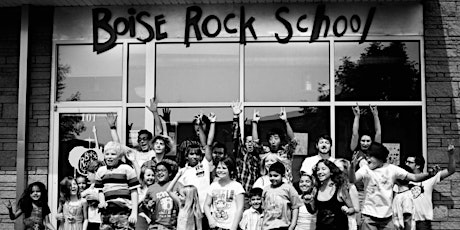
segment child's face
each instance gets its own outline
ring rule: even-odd
[[[107,166],[111,166],[110,167],[118,165],[118,164],[121,159],[121,155],[119,154],[114,150],[106,150],[104,154],[104,158],[107,165]]]
[[[299,187],[302,192],[307,192],[311,191],[313,183],[309,176],[305,175],[303,176],[301,176],[299,183]]]
[[[76,181],[77,180],[72,180],[70,188],[70,194],[73,195],[77,195],[79,190],[79,187]]]
[[[165,143],[164,141],[160,139],[156,139],[154,143],[153,144],[153,148],[155,152],[155,153],[160,154],[161,154],[165,153],[166,147]]]
[[[155,175],[152,169],[146,169],[144,173],[144,181],[147,186],[152,185],[154,183],[155,179]]]
[[[265,167],[268,172],[270,166],[276,162],[277,162],[277,157],[273,154],[269,154],[271,155],[267,155],[267,157],[265,159]]]
[[[169,173],[167,168],[163,165],[157,165],[156,170],[156,175],[157,181],[161,183],[162,182],[168,182],[169,180]]]
[[[373,170],[382,166],[383,166],[384,163],[380,160],[372,156],[367,158],[368,166],[371,170]]]
[[[86,183],[86,179],[82,177],[78,177],[77,179],[77,183],[78,187],[80,190],[81,191],[85,190],[87,185]]]
[[[93,184],[95,181],[95,173],[91,172],[88,172],[87,174],[87,178],[90,183]]]
[[[252,208],[257,210],[258,209],[260,208],[262,203],[262,199],[261,196],[255,195],[250,198],[250,204]]]
[[[228,169],[227,164],[226,166],[223,162],[219,162],[217,167],[216,170],[216,174],[218,178],[230,178],[229,170]]]
[[[367,135],[363,135],[360,140],[360,144],[361,150],[367,150],[370,146],[372,142],[371,137]]]
[[[33,186],[31,190],[30,198],[34,201],[36,201],[40,200],[41,196],[41,192],[39,187],[37,186]]]
[[[282,175],[277,172],[273,171],[270,171],[269,174],[269,179],[271,183],[272,187],[277,187],[282,184]]]
[[[331,148],[331,144],[329,140],[322,138],[320,138],[316,146],[319,152],[323,154],[328,154],[330,152]]]
[[[322,162],[320,162],[317,166],[317,176],[319,181],[323,182],[330,178],[331,174],[330,169]]]
[[[281,142],[280,136],[278,134],[274,134],[269,137],[269,142],[271,151],[277,151],[278,148]]]
[[[192,151],[188,153],[187,159],[188,161],[188,165],[192,167],[196,166],[198,163],[202,161],[202,158],[201,153],[200,153],[197,151],[192,150]]]

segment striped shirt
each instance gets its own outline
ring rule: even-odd
[[[95,177],[95,188],[101,189],[104,194],[106,201],[119,198],[131,200],[131,191],[136,189],[140,186],[135,170],[127,164],[121,164],[114,168],[109,169],[105,166],[100,167],[97,171]]]

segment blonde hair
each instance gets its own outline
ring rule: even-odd
[[[279,156],[279,154],[275,153],[269,152],[262,157],[261,162],[261,166],[260,171],[261,169],[261,175],[267,175],[268,173],[268,169],[266,169],[265,164],[265,162],[267,158],[272,156],[276,158],[274,159],[278,162],[282,163],[285,167],[287,169],[289,165],[289,164],[288,160],[286,160]]]
[[[104,147],[104,155],[107,151],[112,150],[116,152],[114,153],[117,153],[119,159],[123,162],[131,166],[133,166],[133,163],[125,156],[132,150],[129,148],[119,143],[113,141],[109,141]]]
[[[194,217],[195,221],[200,221],[203,216],[200,206],[199,201],[197,188],[195,186],[191,185],[185,185],[181,190],[185,197],[185,202],[182,206],[181,211],[184,211],[187,215],[189,217]]]

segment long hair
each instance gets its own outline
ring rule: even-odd
[[[187,185],[182,188],[182,193],[183,193],[185,197],[185,201],[182,207],[182,211],[186,213],[188,217],[194,217],[196,221],[200,221],[203,216],[201,210],[198,196],[198,192],[196,187],[192,185]]]
[[[330,178],[332,182],[334,182],[336,186],[336,188],[341,188],[342,186],[347,184],[343,172],[332,162],[326,159],[321,159],[315,166],[313,169],[313,174],[317,182],[317,187],[321,187],[321,183],[319,179],[317,174],[318,170],[318,166],[320,163],[324,163],[329,169],[331,174]]]
[[[265,162],[268,157],[273,156],[275,157],[277,162],[282,162],[287,169],[289,164],[288,160],[284,160],[276,153],[271,153],[271,152],[264,155],[261,160],[261,165],[260,169],[261,171],[261,175],[267,175],[268,173],[268,171],[265,166]]]
[[[145,165],[145,164],[140,168],[140,172],[139,179],[143,186],[146,185],[145,180],[145,174],[147,169],[149,169],[154,173],[155,173],[155,169],[151,166],[149,165]]]
[[[229,175],[231,179],[235,179],[237,175],[237,168],[235,163],[233,159],[229,157],[225,157],[227,158],[220,159],[218,163],[218,164],[220,163],[224,164],[227,168],[229,172]]]
[[[62,202],[69,201],[70,199],[71,193],[70,195],[71,191],[72,182],[75,181],[76,184],[76,179],[72,177],[68,176],[69,177],[65,177],[62,181],[61,179],[60,185],[61,201]],[[81,192],[78,187],[77,198],[80,199],[80,192]]]
[[[23,193],[18,203],[18,205],[24,214],[26,218],[31,216],[31,214],[33,207],[32,203],[40,207],[47,207],[48,197],[46,187],[43,183],[39,182],[30,183]],[[41,195],[38,201],[34,202],[31,197],[30,197],[32,193],[32,189],[34,186],[38,187],[41,193]],[[42,218],[43,217],[45,217],[44,212],[42,212],[43,214]]]

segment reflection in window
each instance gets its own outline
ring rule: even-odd
[[[381,123],[382,131],[382,144],[393,143],[400,147],[401,159],[409,154],[422,154],[422,109],[420,106],[402,107],[394,107],[380,106],[378,109],[379,118]],[[351,159],[350,143],[352,134],[352,128],[354,116],[351,107],[336,107],[336,142],[335,146],[336,150],[336,156]],[[364,108],[362,108],[363,113],[360,118],[360,133],[370,133],[373,139],[375,133],[373,117],[369,108]]]
[[[355,42],[335,42],[335,73],[336,101],[421,101],[421,84],[419,42],[403,42],[395,41],[393,42],[377,42],[358,44]]]
[[[144,102],[145,94],[145,85],[146,57],[145,44],[130,44],[129,47],[128,70],[128,102]]]
[[[92,49],[92,45],[60,45],[56,47],[58,51],[57,70],[57,84],[56,101],[106,101],[121,100],[122,78],[122,46],[118,45],[108,51],[101,54],[96,54]]]
[[[266,102],[309,101],[321,101],[328,100],[329,90],[329,44],[325,42],[309,43],[298,43],[292,42],[288,44],[270,43],[254,43],[248,44],[245,48],[245,100],[249,101]]]
[[[126,142],[128,146],[137,146],[137,142],[138,132],[143,129],[148,129],[148,127],[145,127],[145,108],[127,108],[127,135],[125,136],[129,139]]]
[[[156,96],[160,102],[226,102],[234,100],[239,96],[239,44],[235,43],[211,43],[205,44],[201,43],[199,44],[194,44],[187,48],[182,44],[157,44],[156,49]]]

